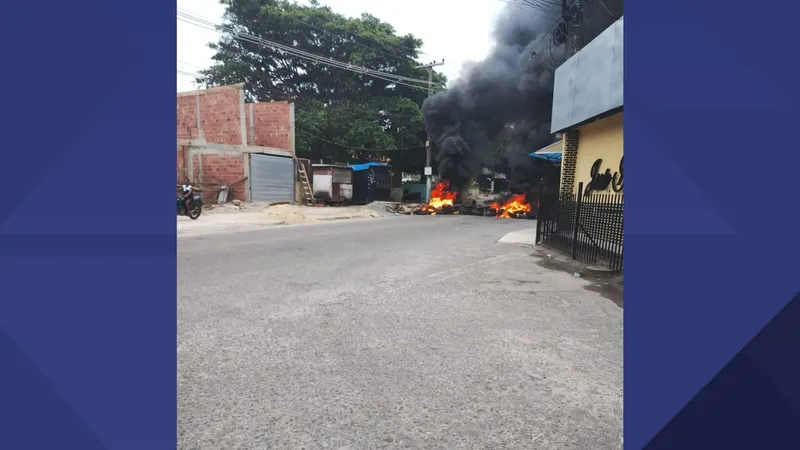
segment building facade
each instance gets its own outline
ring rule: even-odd
[[[296,165],[294,157],[294,105],[284,101],[280,102],[246,103],[243,83],[187,92],[177,93],[177,177],[179,183],[187,180],[202,189],[206,202],[216,203],[218,199],[267,202],[293,202],[297,200],[296,175]]]
[[[560,192],[567,195],[576,195],[579,185],[583,185],[583,194],[589,196],[602,193],[623,194],[623,19],[621,18],[558,68],[555,75],[551,133],[562,133],[562,171]]]
[[[624,174],[623,163],[624,147],[623,128],[623,19],[620,18],[557,69],[555,73],[551,132],[561,136],[561,155],[551,149],[544,149],[531,156],[544,157],[549,154],[553,157],[561,156],[561,177],[558,195],[543,202],[537,225],[537,241],[568,253],[572,258],[606,266],[613,271],[622,271],[623,237]]]

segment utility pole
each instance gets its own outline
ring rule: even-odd
[[[571,11],[567,0],[562,0],[562,17],[565,23],[565,30],[567,34],[566,46],[568,55],[573,57],[582,47],[582,35],[583,17],[585,5],[579,0],[572,1],[574,7]]]
[[[432,159],[431,150],[430,135],[428,134],[426,142],[426,166],[424,170],[424,174],[426,178],[426,202],[430,202],[432,169]],[[415,67],[417,69],[426,69],[428,72],[428,96],[430,97],[433,93],[433,68],[445,64],[444,58],[441,62],[434,61],[428,64]]]
[[[574,53],[574,47],[570,50],[570,41],[572,37],[570,27],[570,23],[571,21],[568,12],[568,0],[562,0],[562,17],[565,25],[564,30],[566,34],[565,38],[565,44],[568,56],[572,56]]]

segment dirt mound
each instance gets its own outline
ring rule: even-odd
[[[291,224],[317,222],[319,219],[307,217],[302,211],[304,207],[293,205],[277,205],[264,208],[262,212],[268,219],[280,222],[286,224]]]

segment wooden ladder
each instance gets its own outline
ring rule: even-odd
[[[305,167],[296,157],[295,162],[297,166],[300,177],[303,192],[304,202],[307,206],[316,206],[316,200],[313,194],[312,188],[310,183],[308,177]]]

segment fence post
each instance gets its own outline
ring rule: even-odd
[[[578,184],[578,188],[575,207],[575,214],[573,228],[573,234],[571,254],[571,259],[576,259],[577,254],[578,238],[580,219],[581,206],[583,194],[583,184],[582,182]]]
[[[543,185],[543,181],[540,183],[536,216],[536,221],[537,221],[536,225],[535,242],[536,245],[540,244],[541,240],[541,225],[542,207],[543,201],[542,203]]]

